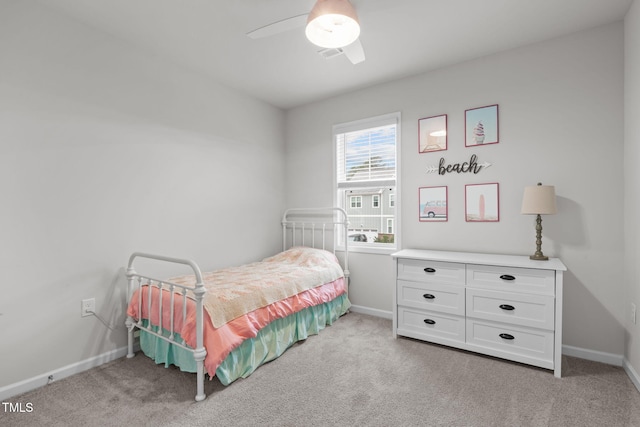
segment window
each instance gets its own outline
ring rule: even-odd
[[[395,113],[333,126],[333,131],[336,150],[336,173],[335,190],[337,205],[346,210],[349,217],[350,224],[347,239],[356,243],[350,247],[362,248],[395,249],[397,244],[398,210],[396,204],[397,190],[400,113]],[[342,242],[345,236],[340,236]]]

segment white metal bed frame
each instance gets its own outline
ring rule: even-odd
[[[128,315],[125,323],[128,330],[128,347],[127,358],[134,358],[134,332],[137,328],[192,353],[197,367],[197,385],[196,401],[203,401],[206,397],[204,390],[204,360],[207,354],[203,338],[203,299],[205,291],[200,267],[193,260],[176,258],[140,252],[135,252],[130,256],[126,273],[128,284],[128,292],[127,307],[136,289],[141,293],[142,286],[149,286],[147,296],[148,313],[151,313],[153,288],[158,288],[158,308],[162,314],[162,290],[170,291],[170,325],[162,325],[162,315],[157,326],[148,322],[145,326],[141,317],[137,322]],[[348,286],[349,280],[347,236],[348,228],[348,216],[343,209],[335,207],[326,208],[298,208],[286,210],[282,218],[282,250],[295,246],[299,239],[298,246],[318,247],[326,250],[329,243],[327,237],[330,231],[333,235],[331,241],[332,253],[336,252],[338,238],[335,233],[339,227],[343,227],[344,245],[344,274]],[[134,263],[139,257],[162,262],[185,265],[191,268],[196,278],[196,286],[186,286],[140,274],[135,271]],[[174,324],[174,302],[177,291],[182,297],[182,321],[186,319],[188,290],[192,293],[196,308],[196,348],[191,348],[182,339],[178,340],[175,336]],[[138,300],[138,313],[142,313],[142,296]],[[319,233],[322,246],[316,246],[316,237]],[[163,328],[169,332],[169,337],[162,334]],[[289,231],[291,236],[290,246],[287,237]],[[311,244],[305,244],[310,238]]]

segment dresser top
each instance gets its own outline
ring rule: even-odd
[[[473,264],[502,266],[565,271],[568,270],[559,258],[550,258],[546,261],[531,260],[529,256],[475,253],[465,252],[442,251],[415,249],[405,249],[390,255],[394,258],[398,258],[424,260]]]

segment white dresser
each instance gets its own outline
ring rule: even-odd
[[[556,377],[561,377],[563,274],[566,268],[558,258],[551,258],[547,261],[534,261],[525,256],[486,254],[408,249],[391,254],[396,261],[396,290],[394,298],[393,334],[395,338],[399,335],[459,348],[553,370]]]

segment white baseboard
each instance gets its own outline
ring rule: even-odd
[[[350,310],[354,312],[383,318],[388,319],[393,319],[393,313],[391,312],[365,307],[364,306],[352,305]]]
[[[50,383],[99,366],[103,364],[126,356],[127,352],[127,347],[123,347],[64,367],[9,385],[0,388],[0,401],[5,401],[9,398],[22,394],[46,385]]]
[[[565,355],[584,359],[603,363],[616,366],[623,366],[623,355],[614,354],[571,346],[563,345],[562,348],[562,353]]]
[[[628,376],[640,393],[640,377],[623,355],[616,354],[581,348],[567,345],[562,345],[562,353],[565,355],[616,366],[623,367]],[[393,313],[385,311],[356,305],[351,305],[351,311],[388,319],[393,319]]]
[[[126,356],[127,348],[123,347],[96,356],[17,383],[12,384],[0,388],[0,401],[5,401],[10,398],[46,385],[53,381],[59,380],[85,371]],[[623,367],[635,387],[640,391],[640,376],[622,355],[608,353],[571,346],[563,345],[562,351],[565,355],[608,364]],[[387,319],[392,319],[393,313],[387,311],[352,305],[350,311]],[[139,349],[137,344],[135,350]]]
[[[565,355],[607,364],[617,366],[623,367],[630,379],[640,393],[640,376],[622,355],[575,347],[574,346],[562,345],[562,353]],[[388,319],[393,319],[393,313],[385,311],[356,305],[351,305],[351,311]]]
[[[640,377],[633,367],[631,365],[626,358],[625,358],[623,362],[623,367],[628,376],[638,391],[640,392]]]

